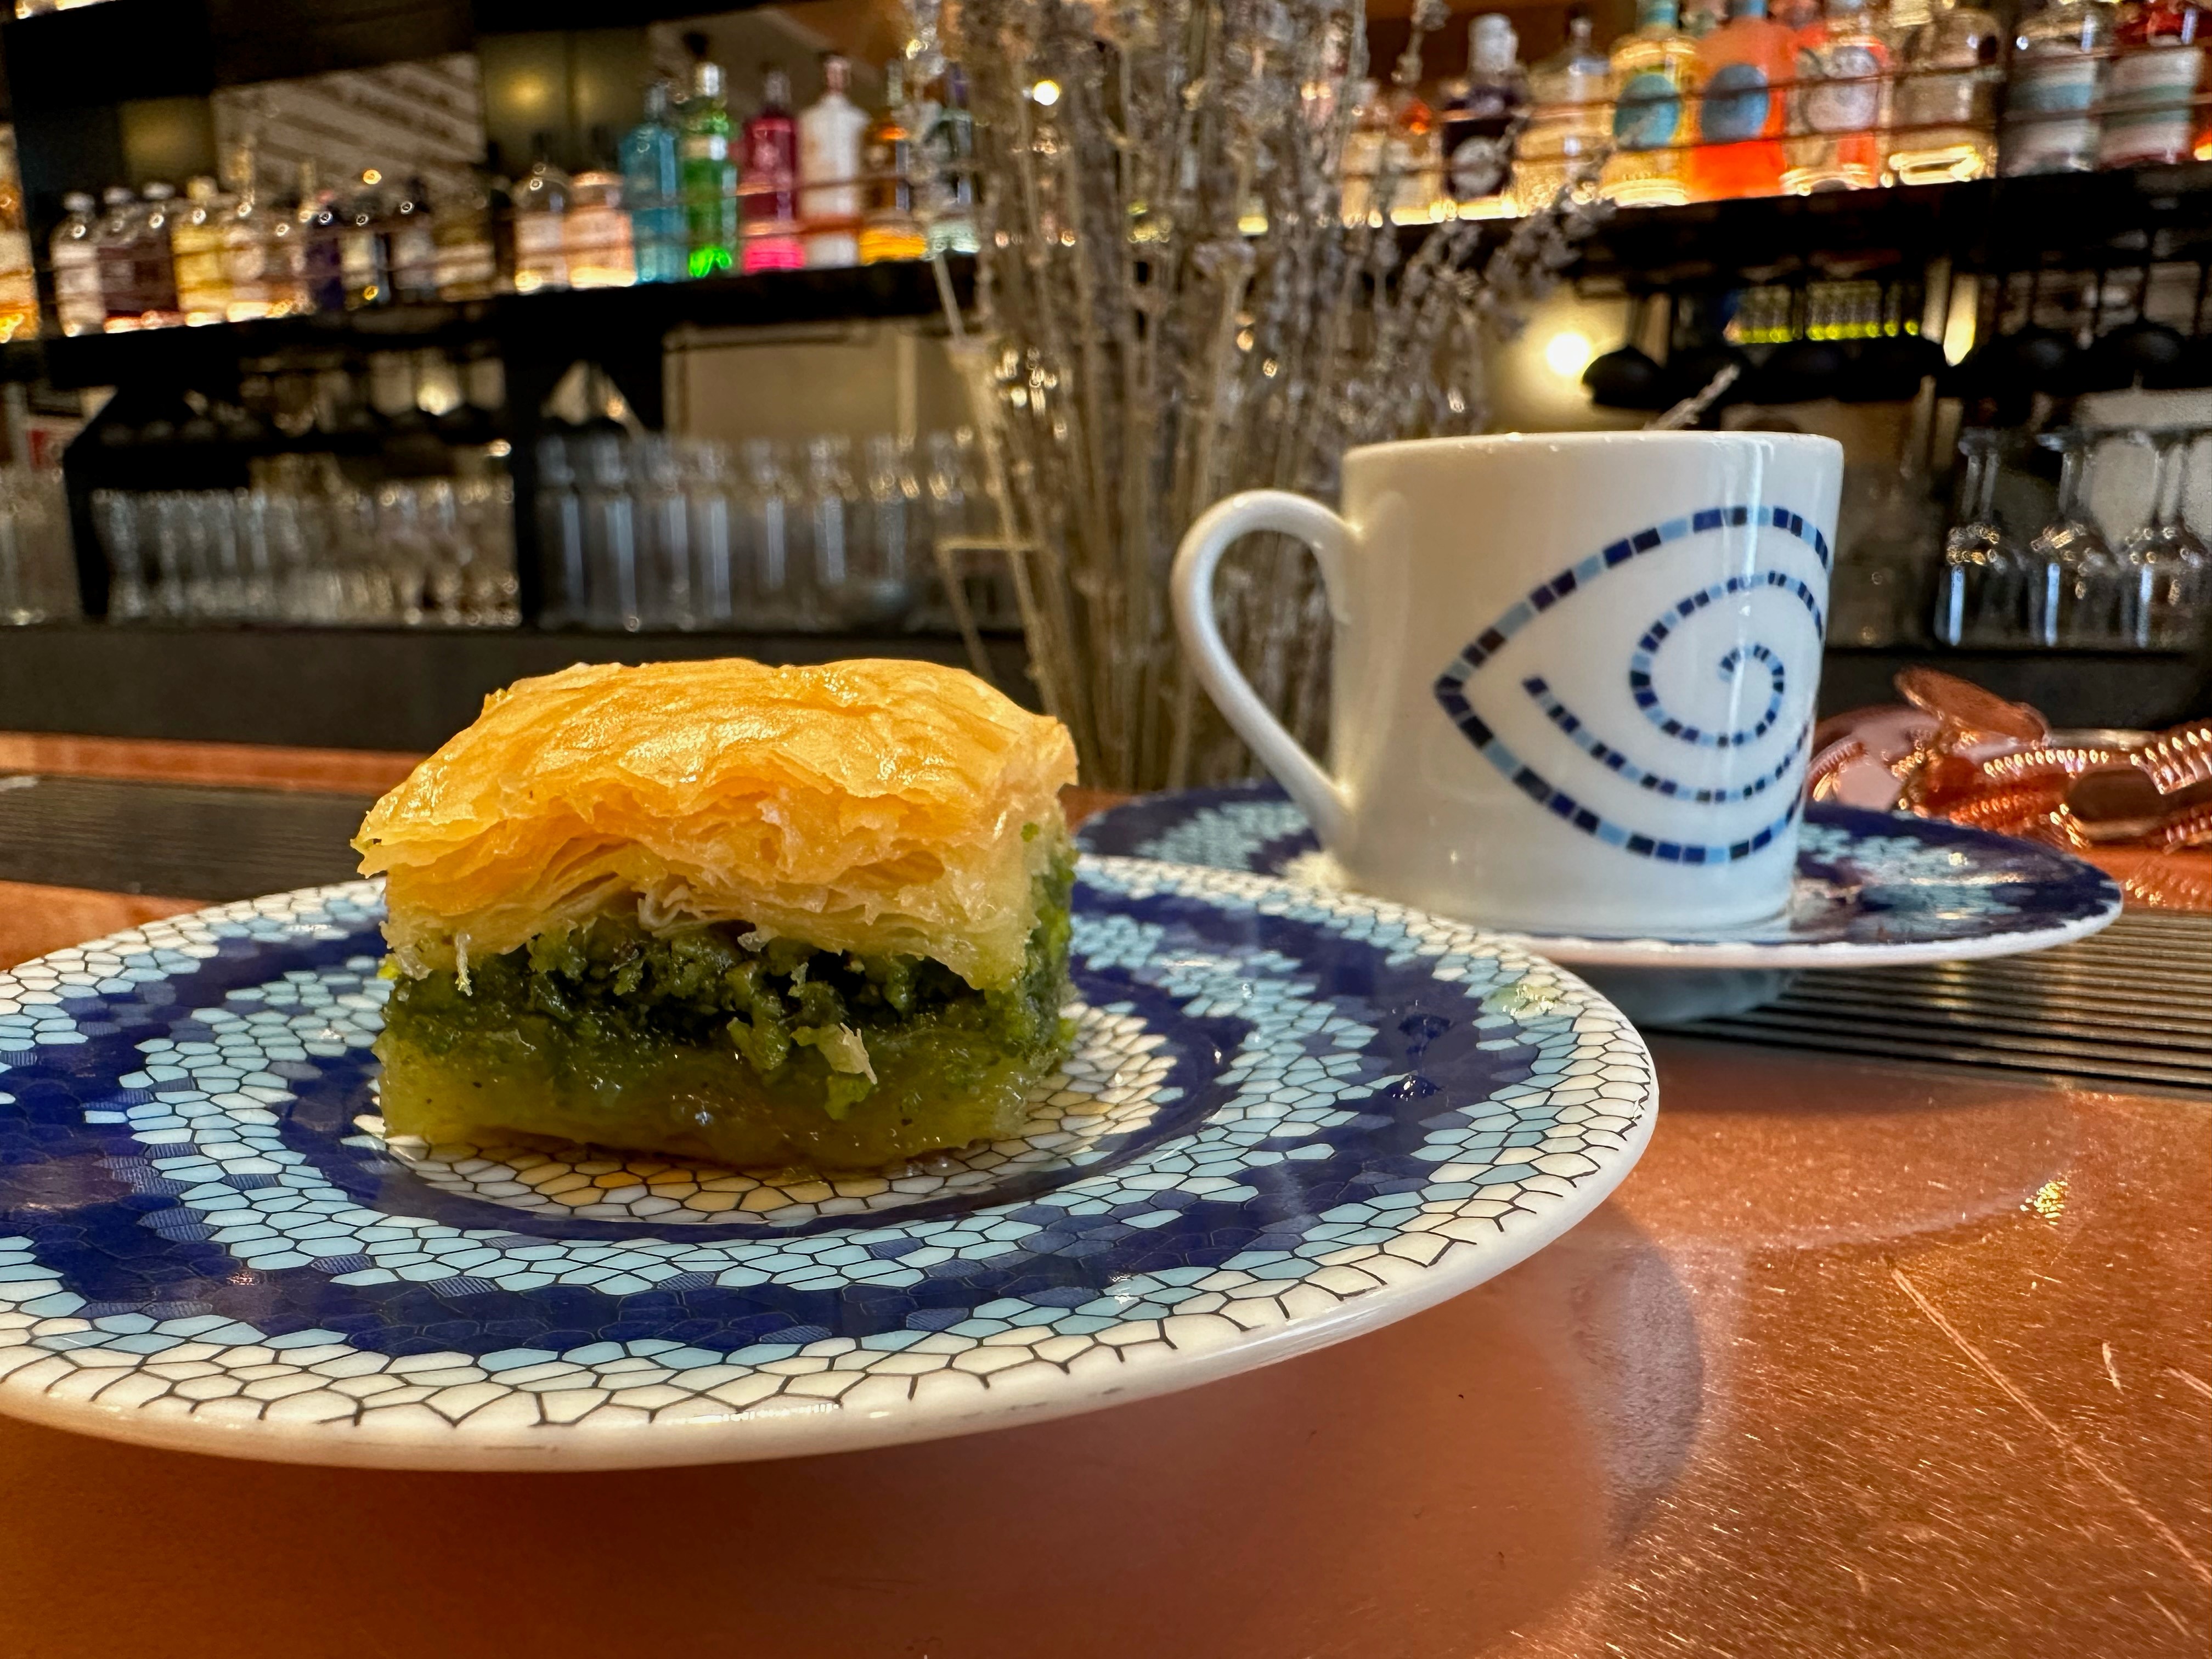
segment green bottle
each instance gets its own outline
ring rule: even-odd
[[[732,124],[724,95],[721,66],[701,58],[695,65],[692,92],[682,106],[680,174],[689,252],[688,273],[696,278],[732,269],[738,240],[738,167],[731,154]]]

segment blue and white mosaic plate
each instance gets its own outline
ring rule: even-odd
[[[1844,968],[1994,957],[2048,947],[2093,933],[2118,916],[2124,902],[2117,884],[2090,864],[2037,844],[1926,818],[1813,801],[1804,808],[1792,902],[1787,913],[1764,923],[1665,937],[1497,934],[1541,956],[1576,965],[1677,969]],[[1085,850],[1281,876],[1316,890],[1340,890],[1342,881],[1299,810],[1273,781],[1145,796],[1089,819],[1077,839]]]
[[[376,1113],[372,1043],[381,1018],[380,889],[364,883],[275,896],[160,922],[0,974],[0,1411],[131,1441],[288,1461],[432,1468],[628,1467],[810,1453],[964,1432],[1167,1392],[1285,1358],[1404,1316],[1491,1277],[1567,1231],[1623,1178],[1650,1133],[1656,1101],[1649,1054],[1620,1014],[1575,980],[1485,934],[1420,914],[1251,875],[1103,858],[1081,869],[1073,945],[1080,1036],[1066,1070],[1042,1090],[1026,1135],[870,1177],[767,1178],[658,1157],[387,1141]]]

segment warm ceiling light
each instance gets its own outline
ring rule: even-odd
[[[1563,330],[1551,337],[1544,349],[1544,359],[1547,368],[1562,380],[1576,380],[1592,359],[1595,350],[1589,337],[1576,330]]]
[[[1042,106],[1050,107],[1056,104],[1061,94],[1061,88],[1055,80],[1046,78],[1036,82],[1030,89],[1030,95],[1035,102]]]

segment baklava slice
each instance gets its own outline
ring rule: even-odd
[[[493,694],[479,717],[373,808],[356,842],[364,872],[386,877],[392,990],[380,1042],[382,1111],[391,1133],[482,1144],[511,1133],[762,1167],[874,1168],[1017,1130],[1030,1093],[1063,1057],[1073,854],[1057,796],[1076,771],[1068,733],[959,670],[905,660],[778,668],[734,660],[572,668]]]

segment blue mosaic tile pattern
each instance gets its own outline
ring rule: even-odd
[[[1470,684],[1504,645],[1550,606],[1629,561],[1692,537],[1753,526],[1778,531],[1809,549],[1824,572],[1831,563],[1826,538],[1814,524],[1787,507],[1735,505],[1711,508],[1665,521],[1615,542],[1539,586],[1490,624],[1442,672],[1432,688],[1438,704],[1487,762],[1540,805],[1584,834],[1632,855],[1692,866],[1729,863],[1759,854],[1790,830],[1796,819],[1799,799],[1792,788],[1780,815],[1733,841],[1711,843],[1644,832],[1596,811],[1574,793],[1559,786],[1504,742],[1471,701]],[[1685,597],[1645,629],[1628,659],[1627,686],[1638,708],[1664,737],[1695,749],[1723,751],[1763,739],[1780,717],[1788,684],[1782,660],[1763,643],[1730,649],[1719,660],[1720,678],[1730,686],[1754,659],[1768,670],[1771,693],[1765,714],[1751,726],[1734,731],[1708,731],[1672,712],[1662,702],[1653,677],[1656,661],[1668,638],[1711,605],[1739,595],[1771,588],[1796,600],[1808,611],[1816,641],[1826,628],[1819,597],[1807,583],[1781,570],[1729,576]],[[1742,786],[1704,789],[1674,779],[1663,764],[1639,764],[1620,742],[1607,743],[1561,702],[1544,679],[1531,676],[1520,687],[1591,759],[1657,795],[1705,805],[1741,800],[1760,793],[1800,765],[1811,736],[1811,708],[1773,770]]]
[[[1718,939],[1753,951],[1832,945],[1838,954],[1950,941],[1984,943],[1998,935],[2036,936],[2100,921],[2118,913],[2118,889],[2096,867],[2050,848],[1940,821],[1814,802],[1802,810],[1794,903],[1782,918],[1712,935],[1685,935],[1659,943],[1698,946]],[[1111,809],[1086,822],[1077,841],[1089,853],[1151,857],[1171,846],[1180,860],[1327,884],[1317,838],[1277,783],[1266,782],[1155,794]]]
[[[1264,878],[1139,861],[1089,860],[1079,881],[1073,968],[1082,1006],[1076,1054],[1041,1093],[1025,1137],[872,1177],[763,1178],[659,1158],[386,1143],[374,1110],[372,1043],[380,1019],[377,887],[365,883],[203,911],[0,975],[0,1407],[94,1428],[204,1445],[219,1428],[246,1454],[435,1465],[451,1454],[477,1462],[663,1461],[646,1431],[679,1424],[702,1458],[819,1449],[988,1426],[993,1412],[1074,1410],[1261,1364],[1316,1320],[1345,1334],[1479,1281],[1570,1225],[1620,1180],[1648,1134],[1655,1101],[1648,1054],[1615,1011],[1553,969],[1455,923]]]

